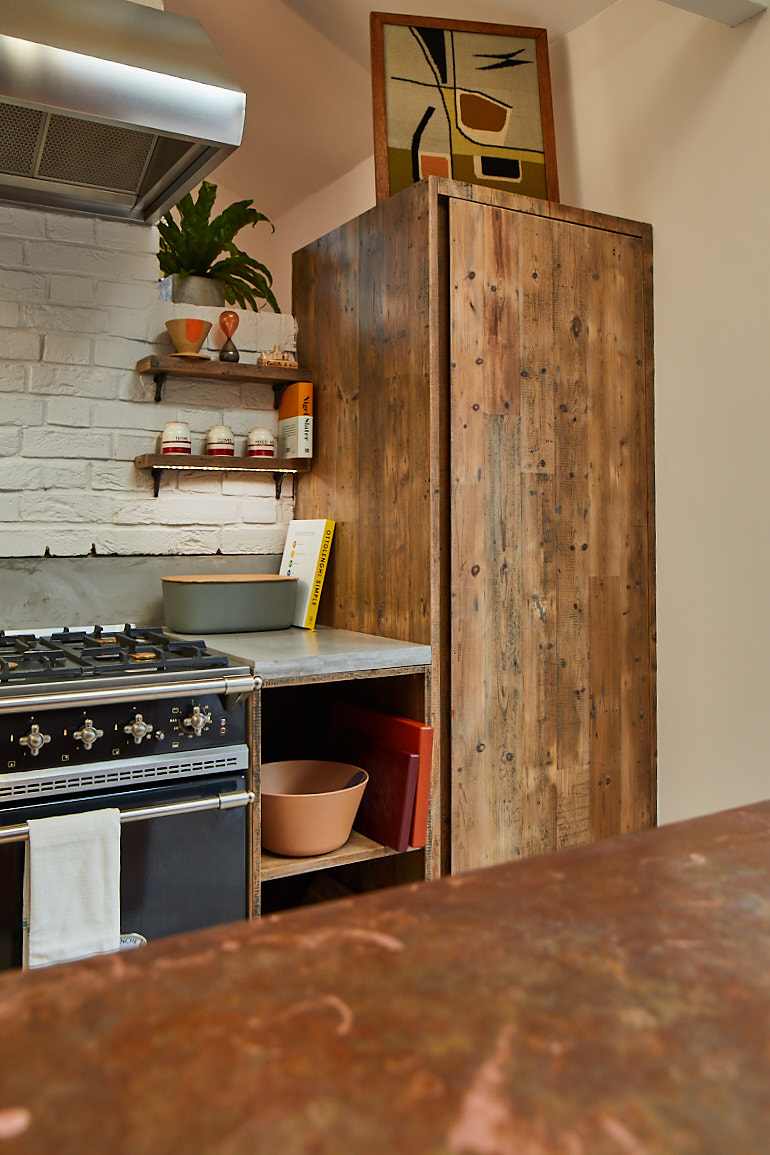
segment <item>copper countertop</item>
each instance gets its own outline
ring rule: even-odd
[[[180,937],[144,949],[29,974],[0,975],[3,1059],[0,1080],[0,1152],[47,1154],[220,1155],[376,1155],[454,1153],[473,1155],[692,1155],[759,1155],[770,1144],[770,802],[538,859]]]

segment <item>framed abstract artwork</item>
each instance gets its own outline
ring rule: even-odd
[[[431,174],[542,199],[559,200],[547,37],[544,29],[373,12],[370,17],[374,122],[376,196],[379,202]]]

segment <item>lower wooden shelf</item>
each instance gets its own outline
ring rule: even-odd
[[[283,478],[289,473],[294,475],[310,471],[311,459],[305,458],[249,457],[234,457],[182,454],[145,454],[136,457],[134,463],[136,468],[151,469],[154,481],[154,496],[158,496],[161,476],[163,471],[192,471],[215,472],[272,473],[275,485],[277,501],[280,497]]]
[[[345,845],[338,850],[314,857],[292,858],[274,855],[263,850],[261,857],[261,879],[263,883],[273,879],[284,878],[300,874],[329,869],[347,864],[395,855],[397,852],[370,839],[354,830]]]

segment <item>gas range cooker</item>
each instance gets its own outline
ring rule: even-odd
[[[171,639],[161,627],[143,628],[127,624],[121,627],[65,628],[47,634],[38,632],[10,633],[0,629],[0,707],[4,698],[14,697],[20,692],[28,696],[52,691],[62,683],[61,690],[65,694],[69,689],[99,692],[127,685],[126,678],[158,686],[209,677],[211,671],[224,671],[229,677],[252,674],[248,665],[234,663],[226,654],[210,649],[204,640]]]
[[[0,633],[0,797],[91,789],[96,784],[107,787],[229,770],[247,764],[245,697],[258,685],[250,666],[210,648],[204,640],[171,639],[160,627],[146,628],[127,625],[117,627],[62,628],[48,632]]]

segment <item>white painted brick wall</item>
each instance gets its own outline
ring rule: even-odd
[[[272,478],[197,472],[163,475],[159,497],[155,499],[151,474],[134,469],[134,457],[156,451],[164,423],[182,419],[190,423],[194,452],[202,452],[209,426],[227,422],[236,434],[236,452],[241,452],[250,427],[277,428],[271,388],[168,379],[161,404],[154,404],[154,381],[138,376],[134,366],[143,356],[172,350],[164,321],[191,310],[158,299],[157,230],[148,226],[0,205],[0,557],[73,556],[89,554],[137,554],[280,553],[294,508],[290,479],[277,502]],[[289,350],[296,335],[290,320],[242,313],[235,341],[247,360],[255,359],[254,350],[278,344]],[[215,352],[222,337],[215,322],[206,347]],[[220,310],[210,310],[214,323]]]

